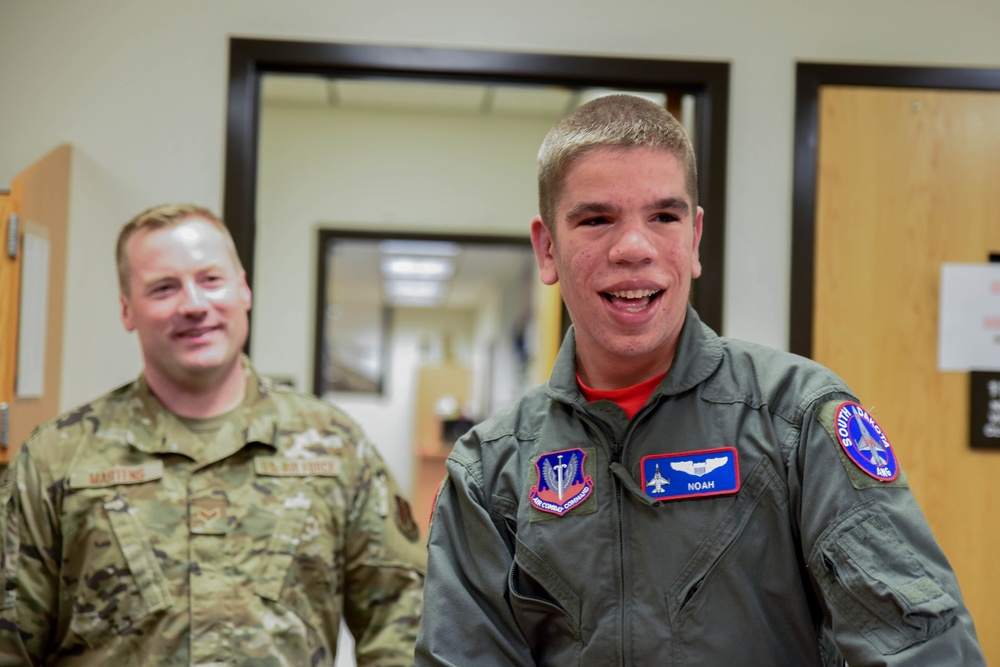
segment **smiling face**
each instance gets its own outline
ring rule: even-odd
[[[685,170],[681,162],[667,149],[639,147],[600,147],[583,154],[566,170],[551,232],[539,216],[532,221],[532,240],[544,284],[559,283],[564,301],[573,318],[577,348],[577,370],[584,382],[594,389],[624,388],[665,372],[671,364],[686,313],[692,279],[701,274],[698,250],[702,229],[702,209],[694,207],[686,186]]]
[[[240,355],[248,333],[248,314],[251,304],[251,295],[242,270],[238,268],[224,234],[207,221],[193,217],[173,226],[137,231],[127,240],[128,288],[121,296],[122,320],[127,330],[138,333],[148,381],[155,390],[181,391],[218,385],[241,375]]]

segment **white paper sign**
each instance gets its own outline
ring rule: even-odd
[[[1000,370],[1000,263],[986,264],[942,264],[940,288],[939,343],[938,364],[940,371],[987,371]]]
[[[44,379],[46,336],[46,324],[48,305],[48,280],[50,247],[45,228],[26,224],[22,240],[22,258],[20,288],[20,304],[17,352],[16,396],[20,398],[40,398],[44,392]]]

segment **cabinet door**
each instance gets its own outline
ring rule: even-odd
[[[9,404],[9,427],[6,447],[0,448],[0,463],[7,463],[36,425],[56,416],[59,412],[64,298],[66,279],[66,256],[71,148],[63,144],[26,169],[13,179],[9,195],[0,200],[0,218],[3,222],[3,248],[0,254],[0,401]],[[27,307],[44,308],[45,335],[43,341],[32,341],[43,346],[42,390],[39,396],[16,397],[16,374],[19,344],[17,339],[20,319]],[[20,303],[24,231],[27,227],[41,233],[48,245],[45,303]],[[17,258],[9,258],[7,250],[9,215],[12,211],[18,215]]]

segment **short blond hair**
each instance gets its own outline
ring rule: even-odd
[[[556,208],[563,189],[565,174],[574,162],[592,150],[604,147],[644,147],[665,149],[679,160],[685,169],[686,186],[693,206],[697,208],[697,171],[694,151],[687,134],[680,122],[663,107],[639,96],[627,94],[615,94],[598,98],[581,106],[554,126],[545,137],[538,154],[538,187],[540,215],[550,231],[554,232]]]
[[[222,232],[237,268],[242,271],[242,265],[229,229],[215,213],[204,207],[192,204],[179,203],[155,206],[140,213],[123,226],[118,235],[116,246],[116,258],[119,287],[122,294],[129,296],[129,268],[127,252],[127,243],[132,236],[141,230],[154,230],[177,226],[192,219],[202,220],[214,226]]]

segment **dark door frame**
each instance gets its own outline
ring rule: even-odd
[[[249,284],[253,286],[256,218],[259,105],[261,78],[268,73],[316,74],[333,77],[386,77],[431,79],[464,82],[608,87],[627,90],[680,91],[696,96],[695,142],[699,167],[699,196],[710,222],[701,244],[702,276],[692,284],[692,300],[703,321],[721,334],[723,309],[729,85],[729,64],[724,62],[701,62],[422,48],[230,38],[223,214],[245,267]]]
[[[789,350],[807,357],[812,355],[815,251],[815,214],[819,127],[819,94],[821,86],[832,85],[989,91],[1000,92],[1000,70],[980,68],[916,67],[798,63],[796,69],[795,153],[794,162],[792,221],[792,240]]]

